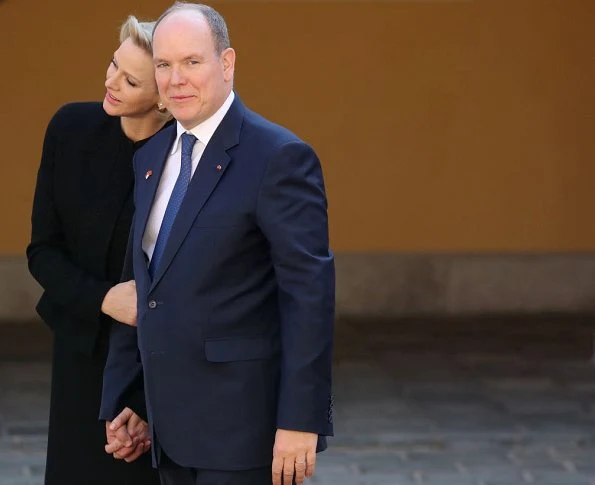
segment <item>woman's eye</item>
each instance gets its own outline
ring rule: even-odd
[[[133,87],[135,87],[138,85],[128,79],[127,80],[128,84]]]

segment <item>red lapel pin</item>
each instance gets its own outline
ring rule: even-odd
[[[152,170],[148,170],[145,175],[145,176],[146,181],[153,173],[153,171]]]

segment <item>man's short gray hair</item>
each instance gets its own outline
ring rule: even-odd
[[[221,54],[226,49],[230,47],[230,43],[228,31],[226,23],[221,14],[211,7],[207,5],[180,1],[176,1],[173,5],[166,10],[157,20],[153,31],[153,35],[157,27],[162,20],[171,14],[182,11],[194,11],[202,14],[210,28],[214,43],[215,49],[217,54]]]

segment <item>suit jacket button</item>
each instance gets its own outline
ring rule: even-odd
[[[149,301],[148,305],[150,309],[155,309],[157,306],[157,302],[154,300],[150,300],[152,301]]]

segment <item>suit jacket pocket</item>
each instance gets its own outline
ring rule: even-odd
[[[277,346],[271,338],[267,337],[255,336],[257,337],[240,337],[211,339],[205,340],[205,353],[206,359],[210,362],[227,362],[266,359],[273,357],[277,350]]]

